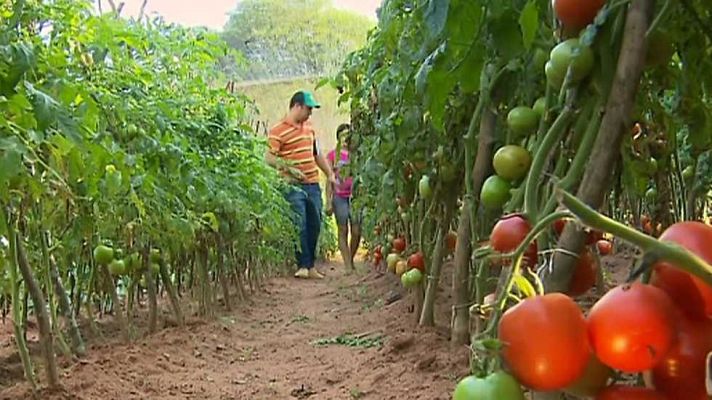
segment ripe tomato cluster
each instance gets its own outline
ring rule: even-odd
[[[528,298],[506,311],[499,322],[498,338],[504,345],[502,356],[511,375],[523,386],[539,391],[561,390],[598,399],[665,399],[708,400],[705,384],[706,355],[712,351],[712,287],[678,266],[659,261],[655,266],[650,284],[635,282],[614,287],[596,302],[586,315],[571,297],[558,292]],[[712,264],[712,227],[699,222],[681,222],[671,226],[661,235],[661,240],[675,243],[689,250],[707,262]],[[644,373],[648,388],[634,388],[609,384],[615,370],[627,373]],[[590,250],[585,249],[578,264],[588,264]],[[530,332],[538,332],[533,340]]]

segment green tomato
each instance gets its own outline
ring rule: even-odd
[[[649,175],[651,176],[656,174],[658,170],[658,164],[656,159],[651,157],[648,161],[646,165],[646,169]]]
[[[533,106],[533,110],[538,114],[540,118],[543,118],[544,116],[546,105],[546,99],[545,97],[541,97],[536,100],[536,101]]]
[[[109,272],[114,276],[118,276],[125,275],[127,271],[125,262],[122,260],[114,259],[108,266]]]
[[[528,150],[520,146],[514,145],[508,145],[498,149],[494,156],[493,163],[494,169],[499,176],[504,179],[510,181],[516,181],[524,177],[531,166],[532,158]]]
[[[412,283],[409,275],[406,271],[406,273],[402,274],[400,278],[402,283],[403,287],[408,288],[412,286]]]
[[[402,212],[401,214],[401,218],[405,223],[409,223],[410,221],[410,215],[406,212]]]
[[[502,371],[498,371],[484,378],[480,378],[473,376],[469,376],[461,380],[457,385],[453,394],[452,400],[525,400],[524,394],[518,382],[510,375]]]
[[[555,65],[552,61],[548,61],[545,66],[545,74],[547,79],[547,83],[553,88],[558,89],[562,86],[565,78],[566,70],[561,66]]]
[[[507,125],[516,135],[528,135],[536,131],[539,120],[539,116],[532,108],[524,106],[519,106],[510,111],[507,117]]]
[[[443,182],[450,183],[454,181],[457,177],[457,169],[452,163],[448,161],[444,161],[441,165],[440,170],[440,176]]]
[[[155,248],[151,248],[149,259],[151,263],[160,263],[162,258],[160,249]]]
[[[420,269],[414,268],[405,273],[407,274],[405,275],[409,275],[409,278],[412,285],[416,285],[420,283],[423,278],[423,274]]]
[[[496,175],[491,175],[484,183],[480,195],[480,201],[485,208],[492,209],[499,209],[510,200],[511,194],[510,195],[511,186],[509,182]]]
[[[586,46],[581,46],[577,38],[572,38],[560,43],[551,50],[549,63],[552,62],[552,67],[564,72],[558,72],[562,77],[562,82],[566,75],[569,66],[571,66],[572,72],[572,81],[577,82],[587,77],[592,71],[594,63],[594,55],[592,50]],[[574,53],[578,51],[578,55]]]
[[[156,277],[160,272],[160,265],[157,263],[153,263],[153,261],[150,265],[151,271],[153,276]]]
[[[419,192],[421,197],[425,199],[428,199],[432,197],[432,189],[430,183],[430,179],[428,175],[424,175],[420,180],[419,183]]]
[[[114,252],[112,248],[107,246],[102,245],[98,245],[93,252],[95,262],[101,265],[107,265],[113,260],[114,256]]]

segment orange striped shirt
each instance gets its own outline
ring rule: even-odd
[[[284,120],[270,129],[268,137],[270,152],[274,155],[286,161],[299,170],[307,177],[300,183],[319,183],[319,178],[318,167],[315,157],[316,141],[315,132],[310,122],[306,121],[300,125],[294,125]],[[293,179],[289,173],[283,172],[284,176],[290,179]]]

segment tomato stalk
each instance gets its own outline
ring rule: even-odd
[[[23,367],[25,377],[34,391],[38,390],[34,370],[27,346],[25,334],[23,327],[21,323],[23,311],[22,310],[20,282],[18,270],[17,235],[12,224],[10,211],[6,210],[5,220],[9,241],[9,271],[11,288],[12,318],[15,340]]]
[[[692,274],[697,276],[708,284],[712,286],[712,267],[699,257],[674,243],[661,241],[626,226],[597,212],[566,191],[557,188],[557,195],[561,204],[568,208],[581,222],[592,228],[610,233],[637,246],[646,253],[651,253],[654,258],[660,261],[667,261]]]
[[[596,110],[599,110],[603,103],[603,101],[599,99],[593,108],[593,115],[590,116],[589,123],[586,129],[579,146],[565,176],[559,181],[558,186],[566,190],[573,190],[579,182],[585,170],[586,164],[590,156],[597,134],[600,124],[600,119]],[[542,214],[547,215],[554,211],[557,202],[556,197],[552,193],[543,209]]]
[[[570,105],[566,105],[551,127],[542,141],[534,157],[527,179],[525,189],[524,213],[530,221],[535,222],[538,220],[538,199],[539,183],[544,171],[549,156],[556,146],[555,146],[565,132],[571,121],[574,116],[574,110]]]
[[[27,292],[31,296],[39,329],[40,346],[45,363],[45,370],[48,386],[52,389],[59,387],[59,377],[57,368],[53,337],[50,320],[47,310],[47,304],[42,291],[40,285],[35,277],[29,262],[19,230],[11,226],[8,230],[10,234],[15,236],[15,247],[17,266],[24,282],[27,288]]]

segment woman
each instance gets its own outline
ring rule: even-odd
[[[342,169],[349,163],[349,151],[353,149],[350,139],[350,124],[341,124],[337,130],[337,145],[335,150],[330,151],[327,155],[327,160],[335,175],[336,183],[333,189],[327,184],[327,215],[334,214],[338,227],[339,246],[345,265],[351,269],[355,269],[353,260],[359,247],[361,237],[360,218],[353,212],[351,203],[353,183],[353,178],[349,176],[341,176]],[[339,151],[340,156],[337,161],[336,152]],[[351,239],[349,244],[349,227],[350,229]]]

